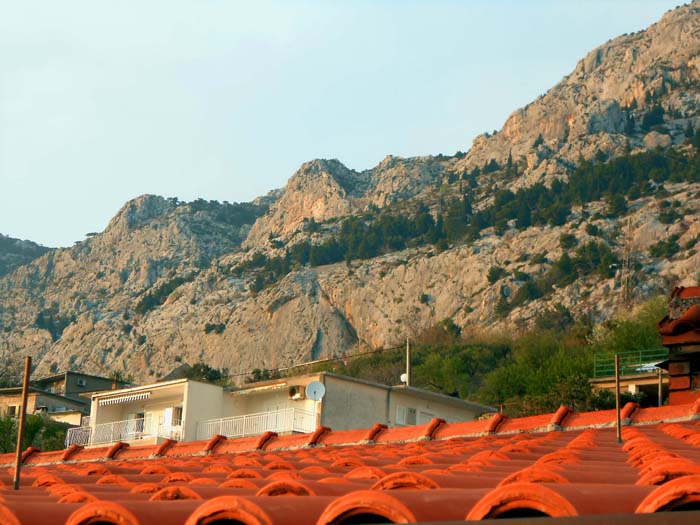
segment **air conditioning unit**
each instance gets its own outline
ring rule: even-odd
[[[289,388],[288,396],[290,400],[301,400],[305,399],[305,387],[302,385],[296,385],[298,386],[293,386]]]

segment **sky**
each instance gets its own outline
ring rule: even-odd
[[[548,90],[566,75],[587,52],[613,37],[645,28],[681,0],[252,0],[122,0],[19,1],[0,0],[0,233],[54,247],[70,246],[90,232],[100,232],[126,201],[145,193],[181,198],[244,202],[282,186],[303,162],[316,158],[337,158],[353,170],[369,169],[387,155],[410,156],[467,151],[477,134],[500,128],[509,114]]]

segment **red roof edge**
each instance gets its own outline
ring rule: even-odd
[[[277,437],[278,434],[275,432],[267,431],[263,434],[262,434],[256,443],[255,448],[259,450],[262,450],[270,439]]]
[[[553,429],[560,430],[566,417],[573,411],[567,407],[562,404],[555,413],[550,421],[550,425]]]
[[[425,432],[425,437],[428,439],[433,439],[436,432],[442,425],[446,424],[446,420],[436,417],[431,420]]]
[[[130,444],[120,441],[118,441],[111,446],[107,452],[105,459],[112,459],[123,449],[129,448]]]
[[[223,435],[217,434],[210,438],[206,445],[204,449],[205,453],[209,453],[214,451],[216,447],[218,447],[223,441],[227,440],[227,437]]]
[[[388,428],[386,424],[375,423],[368,431],[366,435],[363,437],[363,441],[373,441],[378,434],[384,430]]]
[[[41,451],[40,449],[30,446],[27,449],[22,452],[21,457],[21,463],[23,463],[33,454]]]
[[[693,404],[690,412],[692,416],[696,416],[700,415],[700,398],[693,403]]]
[[[311,446],[316,445],[321,438],[326,434],[332,431],[331,427],[323,426],[319,426],[311,435],[306,443],[306,446]]]
[[[633,402],[629,402],[621,409],[620,416],[621,420],[623,420],[625,424],[629,425],[632,414],[641,406],[638,404]]]
[[[499,426],[506,420],[506,416],[500,413],[495,414],[490,420],[485,432],[489,434],[494,434]]]
[[[177,441],[170,439],[166,439],[166,440],[159,444],[156,449],[154,455],[157,456],[163,456]]]
[[[61,457],[61,461],[66,461],[70,460],[71,457],[84,448],[83,446],[75,444],[74,444],[69,447],[70,448],[65,449]]]

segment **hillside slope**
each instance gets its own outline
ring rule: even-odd
[[[478,137],[467,155],[385,159],[373,169],[357,172],[334,160],[316,160],[303,164],[285,187],[250,204],[186,203],[146,195],[126,204],[104,231],[71,248],[48,252],[0,278],[0,357],[16,358],[27,351],[37,357],[40,374],[70,367],[101,374],[123,369],[141,382],[157,378],[181,363],[203,362],[243,374],[255,368],[275,368],[363,349],[392,346],[449,317],[464,330],[516,330],[531,325],[538,315],[554,310],[603,321],[620,308],[676,285],[698,282],[700,265],[696,244],[699,237],[700,181],[700,2],[671,11],[649,30],[611,40],[585,57],[567,77],[544,96],[514,113],[497,134]]]

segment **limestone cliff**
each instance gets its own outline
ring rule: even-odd
[[[582,157],[600,163],[631,151],[667,150],[680,159],[693,159],[700,125],[700,2],[670,12],[648,30],[614,39],[587,55],[565,79],[539,99],[512,114],[499,133],[478,137],[467,155],[402,158],[389,156],[371,170],[355,171],[334,160],[316,160],[303,164],[284,187],[245,205],[200,201],[189,203],[147,195],[125,204],[105,230],[69,248],[15,257],[0,280],[0,358],[18,359],[25,352],[36,356],[39,374],[67,368],[103,374],[122,369],[144,382],[161,376],[180,364],[201,361],[242,375],[254,368],[276,368],[368,348],[392,346],[448,317],[465,330],[514,330],[531,325],[537,314],[561,304],[573,314],[604,321],[628,300],[637,301],[676,285],[698,283],[700,260],[696,244],[700,234],[700,184],[693,174],[657,183],[651,173],[646,194],[627,194],[620,212],[610,214],[610,202],[603,199],[572,207],[562,222],[520,228],[508,221],[453,243],[410,243],[372,258],[309,267],[284,258],[299,245],[318,246],[335,238],[348,216],[363,221],[389,214],[408,217],[421,207],[437,218],[453,202],[469,201],[475,212],[494,204],[498,191],[568,179]],[[583,245],[589,241],[602,242],[621,260],[631,260],[630,265],[610,264],[601,275],[589,274],[499,314],[498,304],[518,293],[527,280],[544,276],[563,253],[562,235]],[[285,268],[268,284],[258,282],[260,265],[274,256]],[[500,274],[488,276],[492,267],[500,268]]]
[[[16,239],[0,234],[0,277],[9,273],[18,267],[31,261],[50,250],[49,249],[30,241]]]

